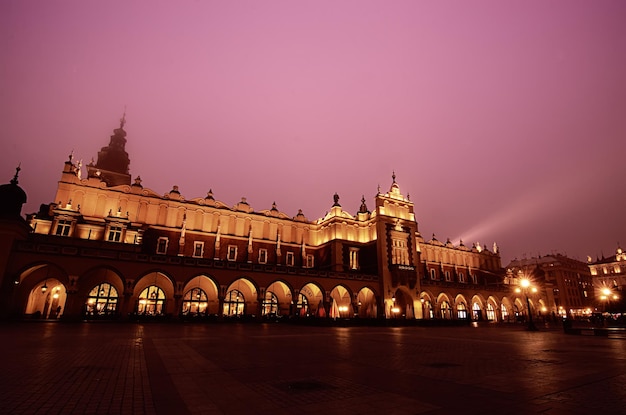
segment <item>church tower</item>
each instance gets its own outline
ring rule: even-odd
[[[111,137],[109,145],[101,149],[98,153],[98,158],[96,163],[91,162],[87,167],[88,173],[88,177],[97,177],[106,182],[108,186],[131,185],[131,177],[129,173],[129,164],[130,162],[128,154],[125,150],[126,138],[126,133],[124,129],[125,121],[125,113],[120,122],[120,127],[114,130],[114,134]]]

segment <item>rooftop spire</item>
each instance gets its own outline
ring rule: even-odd
[[[18,184],[18,178],[19,172],[21,169],[21,164],[20,162],[16,168],[16,171],[14,176],[12,180],[10,182],[11,184],[16,185]]]

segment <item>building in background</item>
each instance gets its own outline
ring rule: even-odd
[[[623,297],[626,290],[626,254],[618,244],[614,255],[607,258],[603,257],[594,261],[588,256],[588,267],[593,278],[595,290],[596,308],[599,311],[621,312],[626,311],[626,298]]]
[[[555,254],[512,261],[507,267],[507,277],[512,278],[527,278],[534,284],[544,289],[547,302],[541,309],[542,313],[555,313],[563,317],[568,316],[586,316],[592,313],[594,306],[594,291],[593,280],[587,264],[560,254]]]
[[[82,166],[71,157],[65,162],[54,201],[23,220],[19,211],[27,196],[17,185],[17,174],[9,185],[2,186],[2,200],[14,200],[2,217],[2,248],[1,316],[74,319],[109,318],[222,318],[226,317],[271,318],[333,318],[428,319],[510,321],[526,307],[524,297],[507,284],[496,244],[491,250],[479,244],[468,246],[439,241],[434,236],[426,242],[419,232],[412,201],[402,193],[394,173],[388,192],[377,191],[371,212],[363,196],[358,212],[352,214],[344,210],[336,193],[328,215],[311,221],[300,211],[292,218],[273,205],[267,209],[255,210],[244,197],[232,207],[218,200],[210,189],[204,197],[186,199],[177,186],[163,196],[145,187],[140,177],[131,180],[123,119],[109,143],[87,167],[87,177],[82,177]],[[563,307],[583,307],[581,297],[558,295]],[[546,308],[548,299],[536,298]]]

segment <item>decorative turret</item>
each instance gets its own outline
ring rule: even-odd
[[[27,200],[26,192],[18,186],[18,174],[21,169],[18,164],[14,177],[9,184],[0,185],[0,218],[13,219],[21,218],[21,212],[22,206]]]
[[[124,127],[126,120],[125,121],[125,113],[120,120],[120,127],[114,130],[114,134],[110,138],[110,142],[108,146],[102,148],[98,153],[98,158],[95,164],[91,163],[87,166],[89,177],[98,177],[110,186],[127,185],[131,185],[131,177],[129,173],[129,164],[130,162],[128,154],[125,150],[126,138],[126,134]]]

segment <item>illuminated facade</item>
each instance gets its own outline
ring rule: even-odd
[[[79,319],[102,318],[223,318],[227,317],[268,318],[360,318],[508,320],[523,304],[505,283],[497,245],[490,250],[475,244],[470,248],[462,244],[442,243],[434,237],[426,242],[419,233],[412,200],[402,194],[394,173],[389,191],[376,193],[372,212],[367,208],[365,197],[354,216],[342,209],[337,193],[327,216],[311,222],[300,210],[294,218],[280,211],[275,204],[265,210],[254,210],[244,197],[232,207],[216,199],[210,189],[205,197],[185,199],[176,185],[164,196],[144,187],[139,176],[131,181],[123,119],[119,128],[115,129],[109,145],[98,152],[98,160],[87,165],[87,177],[82,177],[82,166],[70,157],[64,165],[54,201],[23,220],[20,215],[21,204],[16,201],[11,215],[3,215],[2,225],[6,239],[2,246],[2,316]],[[16,176],[12,185],[19,189]]]
[[[586,263],[557,254],[512,261],[507,267],[507,278],[527,278],[544,292],[545,301],[539,302],[538,313],[557,314],[561,316],[581,316],[588,315],[593,310],[594,302],[594,283]]]
[[[626,254],[618,244],[614,255],[607,258],[593,260],[588,256],[588,266],[594,282],[596,303],[598,309],[603,310],[612,309],[622,311],[626,311],[626,305],[624,295],[626,291]]]

